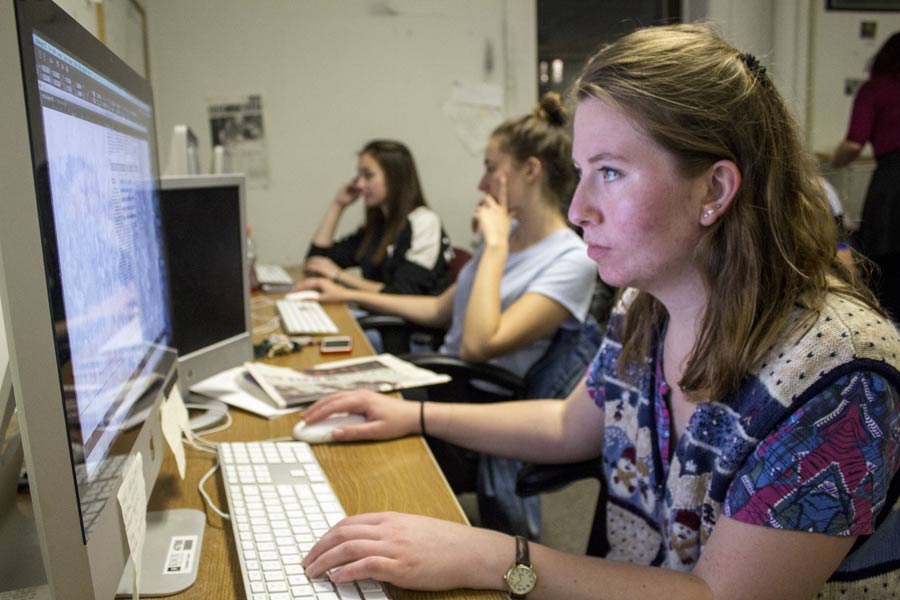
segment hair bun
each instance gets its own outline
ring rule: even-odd
[[[564,106],[562,98],[558,93],[550,91],[544,94],[534,108],[534,115],[554,126],[562,126],[566,125],[568,118],[567,112]]]

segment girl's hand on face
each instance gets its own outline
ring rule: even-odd
[[[500,173],[497,198],[487,193],[476,206],[472,220],[473,232],[480,230],[485,246],[501,243],[508,243],[512,219],[508,209],[507,179],[505,174]]]
[[[359,414],[366,417],[366,423],[343,426],[332,430],[332,436],[335,441],[347,442],[365,440],[381,440],[392,439],[419,432],[420,425],[419,421],[420,407],[418,402],[411,402],[377,393],[370,390],[354,390],[339,392],[322,398],[304,410],[301,416],[306,423],[311,424],[318,422],[335,413],[344,413]]]
[[[504,534],[423,516],[389,512],[364,514],[345,518],[323,536],[301,561],[308,576],[314,578],[321,577],[330,571],[331,580],[338,583],[361,579],[377,579],[406,589],[433,590],[485,587],[485,583],[474,576],[478,568],[461,568],[462,565],[472,564],[484,566],[488,560],[479,560],[478,555],[482,553],[512,552],[513,542]]]
[[[355,185],[356,177],[354,177],[351,181],[341,186],[335,196],[333,202],[339,207],[344,208],[356,201],[359,197],[360,193],[360,189]]]
[[[348,289],[327,279],[316,277],[307,278],[295,284],[294,289],[296,291],[311,290],[319,292],[318,302],[322,303],[339,302],[345,302],[349,300],[348,295]]]
[[[329,258],[324,256],[312,256],[305,261],[304,268],[304,273],[308,275],[321,276],[334,281],[336,276],[340,274],[341,268]]]

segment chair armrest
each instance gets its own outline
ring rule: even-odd
[[[491,364],[470,362],[455,356],[438,353],[413,353],[400,356],[401,358],[417,366],[450,376],[453,380],[447,384],[428,387],[429,399],[437,401],[473,402],[488,402],[519,398],[523,397],[526,387],[524,379],[505,369]],[[503,389],[496,393],[471,385],[474,381],[487,383]]]
[[[386,329],[392,327],[411,327],[410,323],[401,317],[392,315],[372,314],[368,314],[357,318],[357,321],[361,328],[366,329]]]
[[[519,471],[516,483],[516,494],[521,497],[526,497],[545,492],[557,491],[578,480],[590,478],[596,478],[602,484],[604,477],[601,459],[597,458],[576,463],[560,464],[526,464]]]
[[[422,343],[427,344],[433,349],[437,349],[441,344],[446,333],[445,329],[422,326],[412,323],[401,317],[392,315],[372,314],[358,317],[357,322],[362,330],[375,330],[381,333],[385,352],[397,355],[411,352],[411,341],[414,337]]]

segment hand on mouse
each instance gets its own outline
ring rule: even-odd
[[[322,398],[303,411],[301,418],[310,425],[320,421],[335,413],[351,413],[365,415],[367,422],[362,424],[342,426],[335,429],[331,432],[334,441],[384,440],[419,433],[419,402],[411,402],[377,393],[370,390],[354,390],[336,393]]]

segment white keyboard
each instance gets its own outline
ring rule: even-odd
[[[308,444],[301,442],[257,442],[253,443],[219,443],[218,453],[247,600],[388,600],[381,582],[366,580],[334,585],[328,578],[309,579],[300,564],[303,556],[326,531],[344,517],[345,513]]]
[[[299,301],[277,300],[276,305],[283,328],[287,334],[333,334],[338,333],[338,328],[318,302],[314,301]]]
[[[257,263],[254,267],[257,280],[262,284],[291,285],[294,283],[293,279],[282,266],[273,264],[261,264]]]

